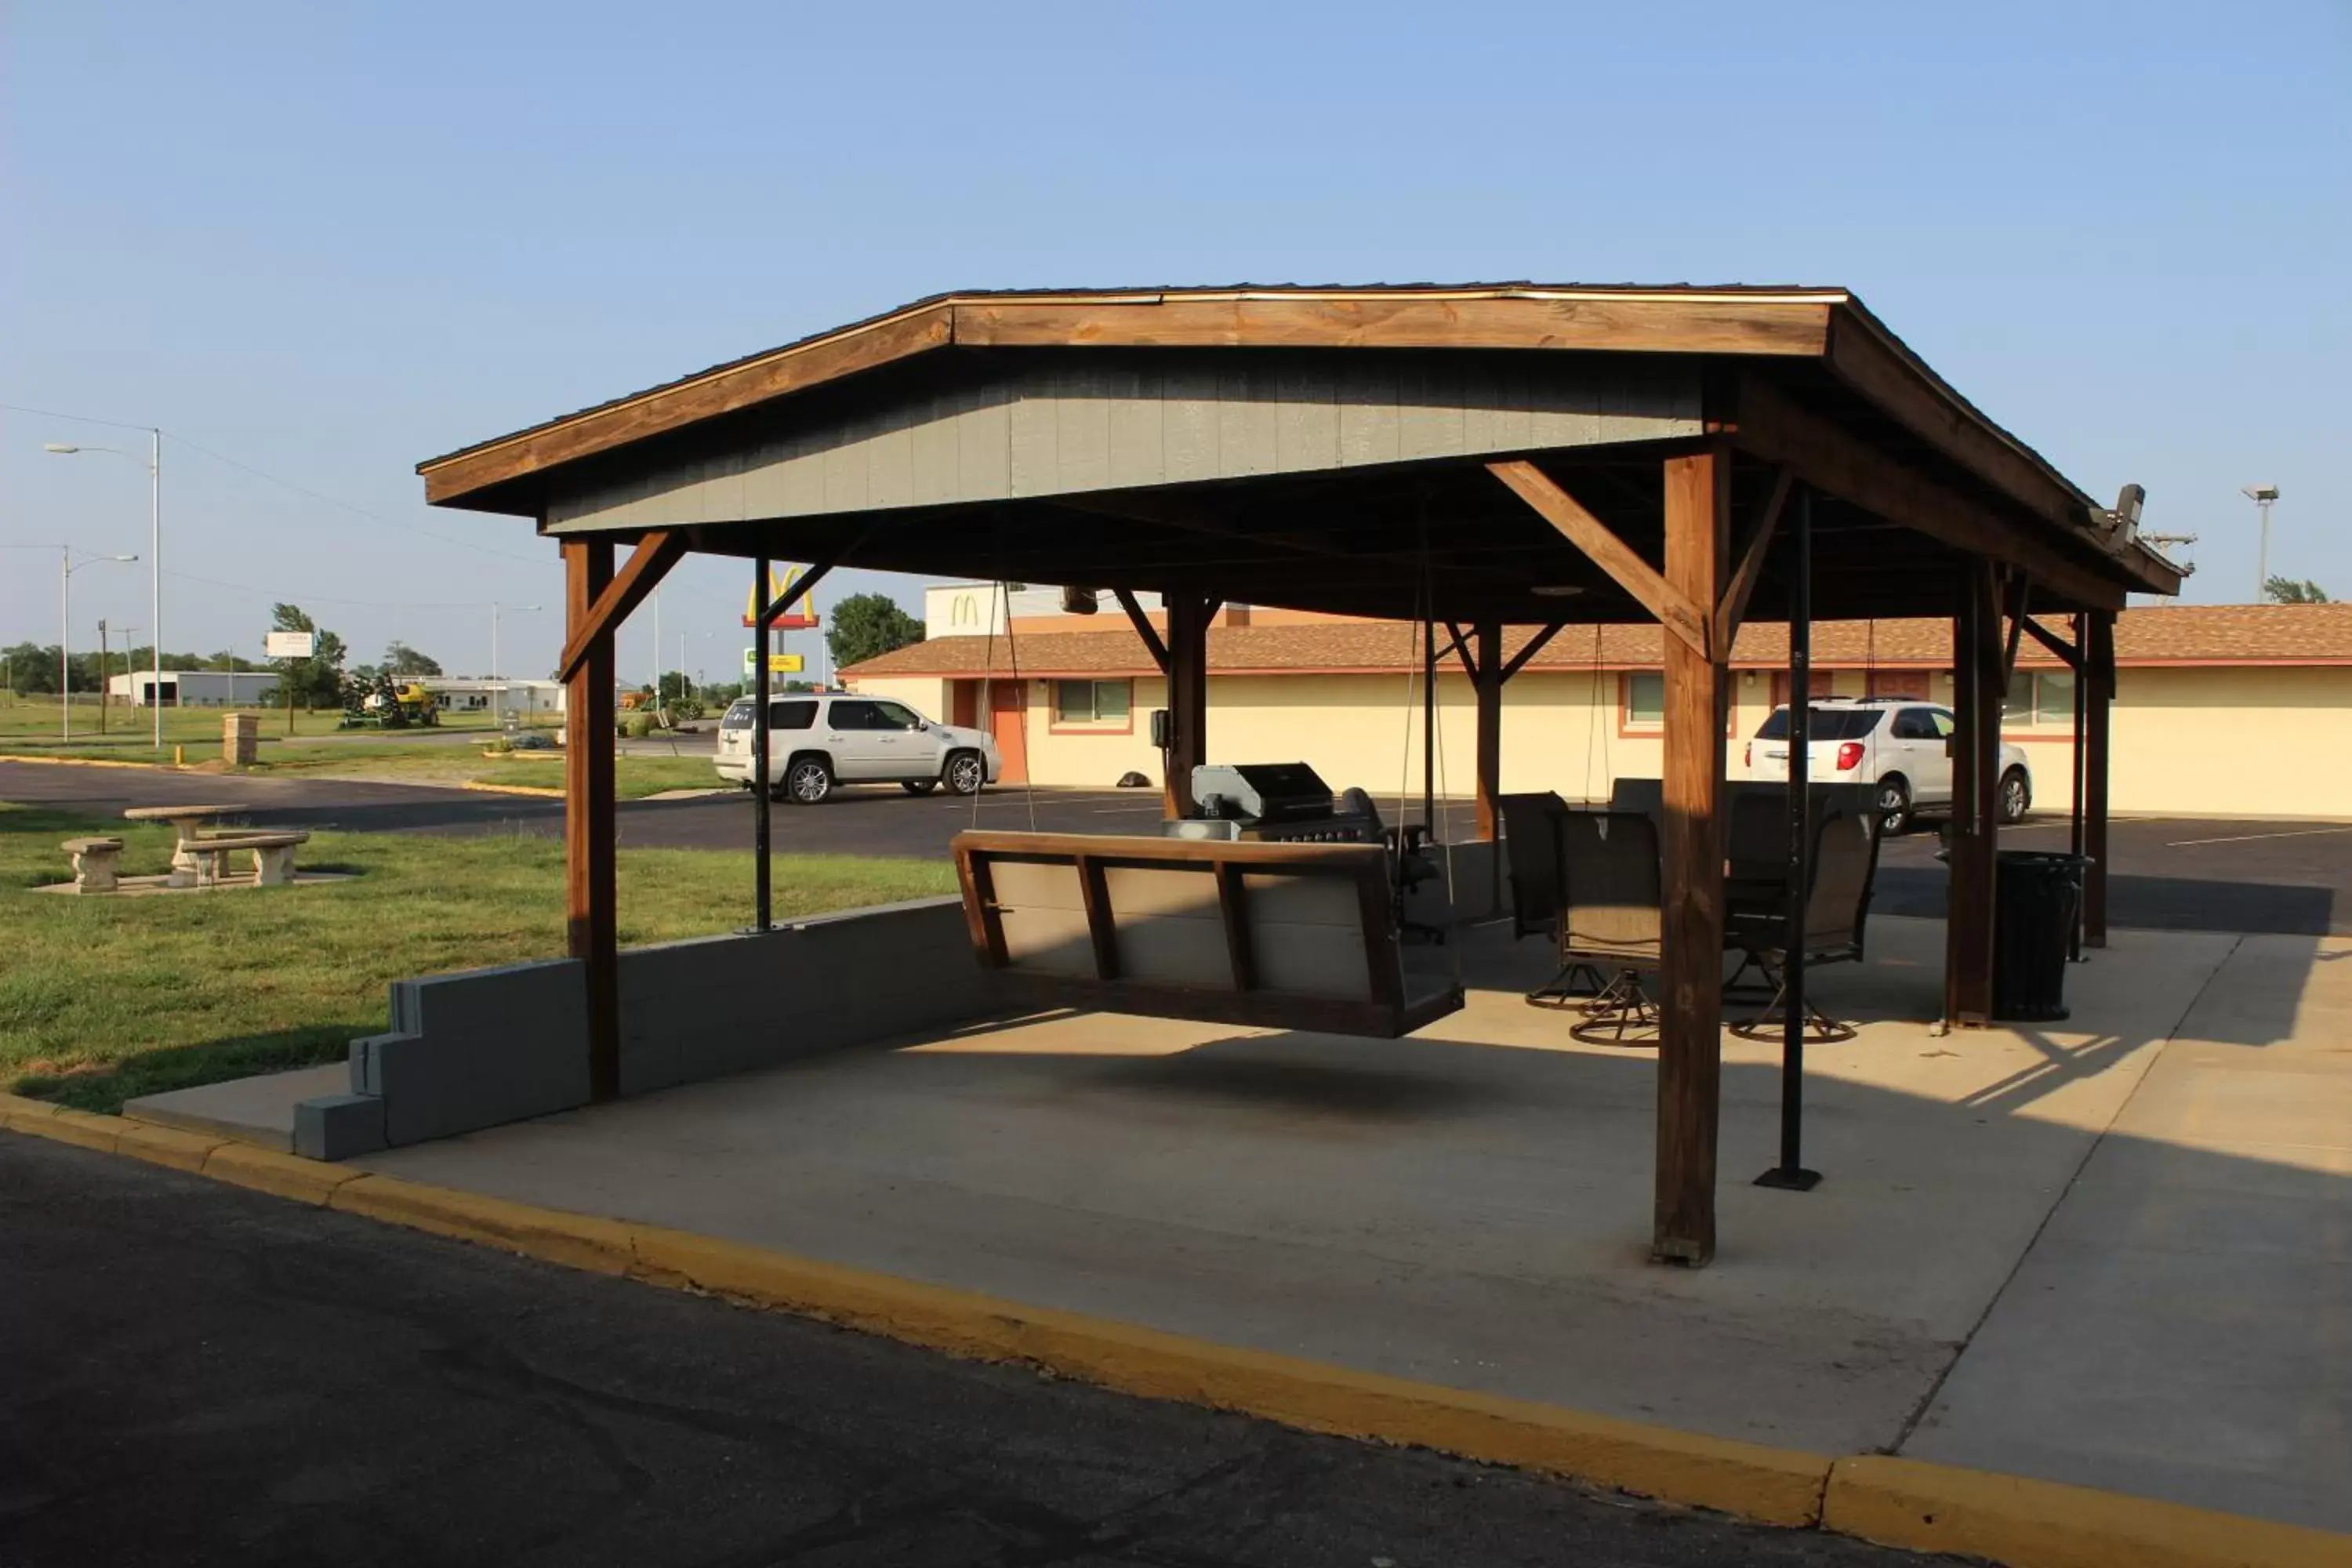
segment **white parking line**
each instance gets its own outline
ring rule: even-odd
[[[2352,825],[2315,829],[2292,830],[2168,842],[2165,847],[2171,847],[2247,842],[2270,839],[2336,835],[2352,833]]]

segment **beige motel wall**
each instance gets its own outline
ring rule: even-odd
[[[2122,668],[2112,721],[2111,810],[2120,813],[2227,816],[2352,817],[2352,667],[2138,667]],[[1285,673],[1211,678],[1208,754],[1213,760],[1306,760],[1336,789],[1356,784],[1381,795],[1420,793],[1422,774],[1421,694],[1403,674]],[[1506,792],[1555,791],[1571,801],[1607,798],[1615,778],[1660,775],[1661,738],[1624,720],[1620,671],[1527,669],[1505,688],[1502,784]],[[1030,680],[1024,732],[1030,782],[1045,786],[1107,788],[1129,770],[1159,782],[1160,756],[1149,742],[1149,712],[1166,704],[1162,680],[1134,679],[1129,724],[1106,728],[1066,728],[1054,723],[1050,681]],[[1441,795],[1465,797],[1475,789],[1474,694],[1457,668],[1439,681],[1438,761]],[[2004,733],[2027,753],[2037,808],[2063,811],[2070,805],[2072,727],[2020,722]],[[1745,777],[1744,745],[1770,711],[1776,692],[1770,671],[1736,671],[1727,762],[1729,777]],[[944,677],[857,678],[856,690],[898,699],[939,720],[952,715],[951,681]],[[1863,696],[1870,685],[1864,670],[1828,672],[1834,695]],[[1930,677],[1929,699],[1949,703],[1949,676]]]

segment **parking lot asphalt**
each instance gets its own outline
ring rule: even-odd
[[[1432,1455],[1310,1436],[1238,1415],[1131,1398],[1009,1367],[979,1365],[809,1321],[540,1263],[3,1131],[0,1138],[0,1561],[13,1565],[256,1563],[866,1564],[1446,1565],[1577,1563],[1600,1568],[1889,1568],[1929,1560],[1835,1537],[1749,1526]]]
[[[2352,935],[2352,823],[2138,817],[2114,819],[2110,831],[2111,922],[2121,927]],[[238,799],[272,825],[441,834],[561,833],[562,805],[557,800],[344,780],[254,778],[0,763],[0,799],[114,816],[129,805]],[[1156,790],[990,790],[975,801],[870,785],[845,788],[819,807],[776,805],[772,817],[775,851],[941,858],[956,832],[970,826],[1081,833],[1154,832],[1161,812]],[[749,795],[732,793],[694,799],[624,803],[617,810],[622,844],[750,852],[753,808]],[[1873,907],[1877,912],[1940,917],[1947,882],[1932,823],[1885,843]],[[2066,818],[2044,814],[2002,834],[2004,847],[2065,848]],[[1468,803],[1440,803],[1451,834],[1467,834]]]

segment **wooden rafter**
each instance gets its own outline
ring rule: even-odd
[[[1506,682],[1514,676],[1559,633],[1568,623],[1564,621],[1554,621],[1545,625],[1515,654],[1502,665],[1500,679]]]
[[[765,606],[760,619],[762,625],[770,625],[783,616],[795,602],[811,595],[814,587],[825,578],[836,563],[824,560],[815,564],[787,586],[784,592]]]
[[[1170,658],[1168,647],[1130,590],[1124,588],[1114,588],[1113,595],[1143,642],[1163,678],[1169,673]]]
[[[643,536],[627,561],[597,595],[583,618],[572,627],[559,665],[558,679],[568,682],[576,674],[600,639],[609,635],[656,586],[669,569],[688,552],[689,541],[683,530],[651,531]]]
[[[2072,643],[2062,638],[2041,624],[2038,619],[2029,615],[2021,618],[2024,629],[2071,669],[2080,672],[2082,664],[2081,653]]]
[[[2004,694],[2013,675],[2021,637],[2028,616],[2027,612],[2031,582],[2021,574],[2016,574],[2008,585],[2005,611],[2009,623],[2004,647],[2001,668],[2001,684]]]
[[[1965,552],[2021,568],[2045,587],[2071,600],[2095,607],[2120,608],[2126,595],[2124,584],[2069,558],[2025,524],[2011,522],[1987,506],[1970,501],[1853,436],[1832,422],[1802,409],[1760,377],[1749,375],[1740,381],[1735,440],[1743,451],[1791,468],[1799,480]]]
[[[1759,580],[1769,549],[1794,481],[1793,472],[1784,465],[1779,468],[1770,495],[1753,529],[1734,576],[1716,611],[1713,632],[1714,645],[1727,658]]]
[[[1488,464],[1488,470],[1516,493],[1663,624],[1668,631],[1703,658],[1709,658],[1709,616],[1540,468],[1525,459]]]

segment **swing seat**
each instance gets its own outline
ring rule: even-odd
[[[1402,960],[1387,850],[1377,845],[1207,840],[972,830],[958,834],[952,844],[971,937],[980,963],[1001,972],[1019,1000],[1035,1005],[1381,1038],[1399,1037],[1463,1007],[1463,989],[1451,978],[1409,974]]]

